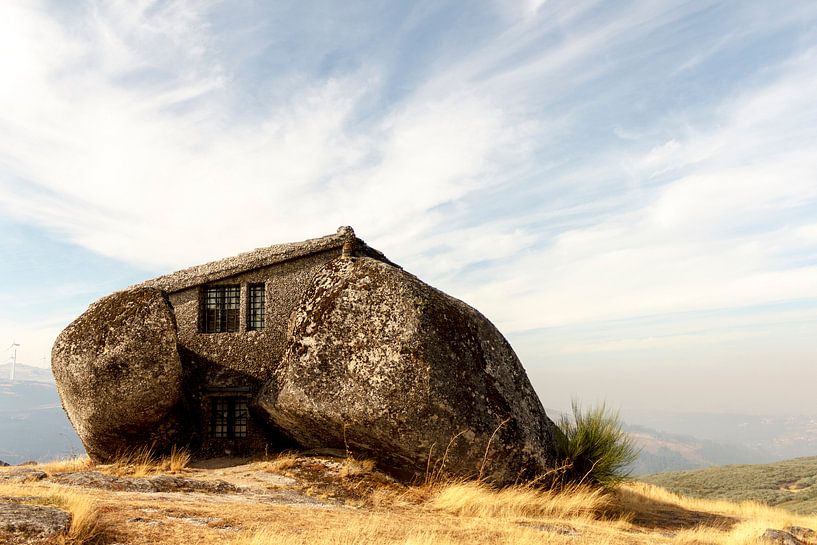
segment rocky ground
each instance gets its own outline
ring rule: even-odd
[[[373,469],[372,463],[325,455],[286,455],[267,460],[218,459],[178,469],[159,464],[117,464],[93,467],[87,460],[0,468],[0,544],[214,544],[253,545],[394,543],[398,544],[567,543],[578,544],[601,543],[760,543],[817,544],[809,528],[817,528],[817,520],[763,507],[688,500],[647,485],[629,484],[612,495],[581,489],[556,494],[520,487],[497,491],[471,483],[423,483],[408,487]]]

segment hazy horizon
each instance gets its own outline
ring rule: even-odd
[[[461,3],[454,2],[241,5],[147,1],[79,4],[70,9],[56,1],[13,1],[0,4],[0,40],[9,54],[0,59],[4,79],[0,98],[0,349],[19,342],[18,361],[47,368],[51,345],[58,332],[102,295],[167,272],[259,247],[331,234],[341,225],[352,225],[360,237],[419,278],[469,303],[493,321],[515,347],[545,407],[566,408],[572,398],[631,411],[655,410],[752,414],[817,414],[813,393],[817,378],[817,20],[817,4],[796,2],[768,5],[740,2],[633,1],[622,3],[540,1]]]

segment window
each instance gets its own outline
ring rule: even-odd
[[[212,416],[211,431],[213,436],[217,438],[242,438],[247,436],[249,415],[247,401],[245,398],[224,397],[216,397],[212,399]]]
[[[214,286],[204,288],[203,299],[202,331],[207,333],[220,332],[235,332],[239,330],[240,287],[236,285],[230,286]]]
[[[265,284],[250,284],[248,287],[248,307],[247,330],[260,330],[264,328],[265,316]]]

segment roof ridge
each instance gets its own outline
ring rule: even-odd
[[[342,248],[347,242],[367,250],[384,260],[388,261],[382,253],[369,247],[356,236],[351,226],[342,226],[337,229],[336,233],[299,242],[283,243],[258,248],[229,257],[186,268],[130,286],[130,288],[149,287],[157,288],[169,292],[177,292],[196,285],[217,281],[251,270],[264,267],[336,248]]]

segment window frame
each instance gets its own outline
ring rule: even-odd
[[[227,440],[244,439],[249,436],[249,405],[248,398],[241,396],[212,396],[211,401],[211,411],[210,434],[215,439]]]
[[[247,286],[247,310],[246,327],[247,331],[259,331],[265,329],[266,323],[266,284],[262,282],[258,283],[249,283]]]
[[[241,301],[241,284],[224,284],[222,285],[209,285],[203,286],[200,292],[200,315],[199,332],[204,333],[234,333],[240,331]]]

